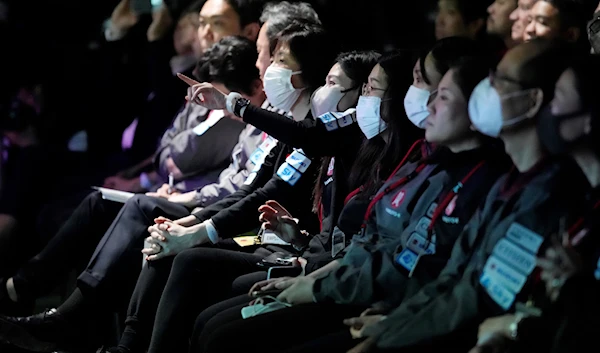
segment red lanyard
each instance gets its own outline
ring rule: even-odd
[[[584,223],[588,217],[584,216],[582,216],[569,228],[568,233],[571,238],[572,238],[577,235],[578,232],[582,230],[583,227],[582,227]],[[595,204],[590,213],[594,213],[600,206],[600,200],[595,203]]]
[[[427,230],[428,232],[428,240],[431,239],[433,232],[434,225],[437,220],[452,200],[464,186],[467,182],[485,163],[485,161],[482,161],[474,167],[462,180],[458,182],[454,188],[447,194],[439,205],[437,205],[431,219],[431,221]]]
[[[424,157],[427,153],[426,149],[426,145],[423,139],[415,141],[401,161],[395,169],[386,180],[387,183],[405,163],[408,159],[414,150],[418,145],[422,144],[422,154]],[[346,204],[355,196],[363,190],[363,185],[350,193],[346,198],[344,203]]]
[[[363,223],[361,227],[364,230],[366,227],[369,215],[374,207],[386,194],[411,180],[419,174],[427,165],[423,163],[418,166],[413,172],[397,181],[387,187],[381,192],[377,194],[369,204],[366,212]]]

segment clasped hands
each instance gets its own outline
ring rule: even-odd
[[[146,260],[153,261],[166,257],[176,255],[184,250],[200,245],[208,241],[208,235],[206,230],[206,226],[202,223],[187,227],[183,226],[164,217],[159,217],[154,220],[155,224],[151,226],[147,229],[150,236],[145,239],[147,245],[141,252],[146,255]]]

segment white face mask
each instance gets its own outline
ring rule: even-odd
[[[313,94],[311,101],[311,111],[314,118],[315,118],[329,112],[339,112],[338,105],[341,100],[345,95],[344,88],[337,85],[331,86],[323,86],[317,89]]]
[[[412,123],[419,128],[424,128],[425,122],[430,113],[427,108],[428,102],[431,93],[427,90],[416,87],[413,85],[411,85],[407,92],[405,97],[404,102],[405,109],[407,116]]]
[[[387,129],[387,125],[381,118],[380,112],[381,106],[381,98],[373,96],[360,96],[356,110],[357,123],[364,134],[369,140]]]
[[[275,107],[284,111],[289,112],[294,104],[300,96],[304,88],[298,89],[294,88],[291,81],[292,75],[299,74],[303,71],[292,72],[292,71],[288,69],[271,65],[266,70],[263,81],[264,90],[268,101]]]
[[[501,96],[497,92],[491,85],[489,78],[486,78],[479,83],[473,91],[469,100],[468,107],[470,119],[473,126],[476,130],[485,135],[496,138],[498,137],[503,128],[509,127],[517,124],[527,119],[527,115],[523,115],[504,121],[502,111],[502,101],[509,98],[523,95],[529,92],[530,90],[516,92]]]

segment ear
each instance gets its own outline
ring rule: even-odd
[[[530,95],[531,101],[532,99],[533,104],[529,109],[526,114],[527,118],[531,119],[532,118],[536,116],[540,110],[544,101],[544,95],[543,91],[539,88],[536,88],[531,91]]]
[[[565,33],[565,39],[570,42],[577,42],[579,39],[581,35],[581,31],[579,28],[575,27],[569,27]]]
[[[258,34],[260,30],[260,26],[258,23],[254,22],[245,26],[242,30],[242,35],[250,40],[255,42],[257,40]]]
[[[262,80],[258,79],[255,79],[252,83],[251,87],[252,89],[252,96],[255,96],[263,92],[263,85]]]
[[[475,39],[477,35],[482,29],[485,25],[486,24],[484,20],[485,19],[479,19],[475,20],[468,24],[467,26],[467,30],[469,34],[470,38]]]

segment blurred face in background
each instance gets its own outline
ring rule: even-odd
[[[529,13],[534,4],[538,1],[536,0],[518,0],[518,5],[516,9],[510,14],[510,20],[514,21],[512,28],[512,39],[518,42],[524,42],[525,29],[529,22]]]
[[[489,16],[488,16],[486,29],[488,34],[499,36],[501,38],[510,38],[514,21],[510,19],[510,15],[517,7],[517,0],[496,0],[487,9]]]
[[[452,36],[467,36],[467,27],[461,13],[460,13],[454,0],[440,0],[438,3],[438,12],[435,24],[435,35],[437,40]]]
[[[558,9],[548,2],[544,1],[537,1],[529,13],[529,21],[530,21],[525,29],[525,34],[524,39],[527,41],[537,38],[553,39],[559,37],[561,33],[560,14]]]
[[[173,35],[174,47],[177,55],[186,55],[191,53],[195,53],[194,46],[194,42],[196,41],[198,24],[198,18],[197,14],[193,13],[189,13],[189,14],[182,16],[179,20],[177,24]]]
[[[203,51],[209,48],[215,43],[225,37],[235,35],[241,35],[242,29],[240,25],[240,20],[239,16],[226,0],[207,0],[200,12],[199,17],[197,36],[199,41],[199,49]]]

